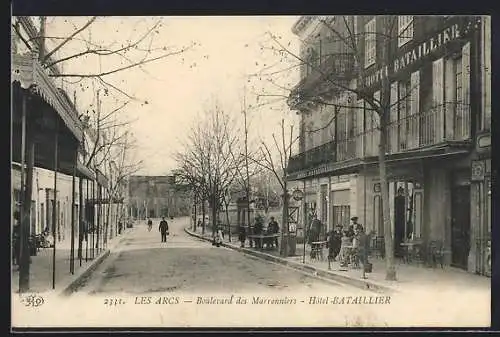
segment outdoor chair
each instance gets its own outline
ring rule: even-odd
[[[378,258],[384,258],[385,256],[385,244],[384,237],[382,236],[377,236],[375,239],[375,248],[374,246],[375,253],[375,257]]]

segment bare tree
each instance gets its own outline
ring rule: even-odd
[[[288,183],[286,177],[286,169],[288,165],[288,162],[292,154],[292,147],[295,142],[293,136],[293,125],[290,126],[289,140],[287,137],[284,118],[282,119],[280,125],[280,134],[278,138],[273,132],[273,145],[269,145],[265,142],[261,140],[261,146],[259,147],[260,153],[258,157],[249,157],[250,160],[257,165],[273,174],[280,186],[282,190],[283,209],[282,210],[282,224],[283,228],[282,232],[280,254],[286,257],[289,253],[289,247],[288,224],[289,217],[288,212],[288,207],[290,195],[288,192]]]
[[[217,104],[206,112],[206,118],[193,128],[188,136],[188,140],[183,151],[175,154],[181,178],[192,185],[202,201],[202,212],[204,208],[204,202],[208,201],[212,214],[212,230],[215,231],[216,223],[220,207],[224,202],[227,191],[234,181],[238,171],[242,166],[243,160],[242,156],[233,156],[239,146],[239,139],[234,122],[229,116],[219,105]]]
[[[50,24],[46,17],[15,17],[12,24],[14,30],[29,47],[37,50],[39,54],[39,61],[48,70],[51,77],[62,79],[66,83],[72,85],[78,85],[82,91],[90,87],[90,83],[98,84],[107,90],[112,91],[129,100],[136,100],[148,105],[147,100],[142,100],[128,93],[110,78],[114,74],[132,70],[139,70],[151,76],[145,66],[183,53],[196,47],[198,43],[190,42],[183,46],[173,46],[165,45],[162,41],[158,42],[162,29],[165,25],[162,17],[155,18],[153,22],[147,23],[147,18],[126,19],[133,24],[133,33],[128,36],[124,34],[115,40],[109,41],[102,41],[99,34],[94,34],[92,27],[98,22],[107,19],[94,16],[79,25],[74,24],[82,18],[58,17],[51,17]],[[29,20],[33,23],[38,23],[40,27],[34,36],[23,36],[19,23],[24,20]],[[74,72],[61,70],[79,62],[85,62],[90,65],[93,59],[96,69],[89,68],[84,72]],[[65,35],[50,27],[56,23],[60,24],[64,21],[67,25],[73,25],[73,30]],[[114,64],[108,68],[102,68],[103,63]],[[117,60],[112,62],[105,62],[106,59]]]

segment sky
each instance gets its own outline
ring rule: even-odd
[[[223,108],[241,122],[243,95],[247,104],[250,128],[250,138],[254,143],[262,139],[267,142],[272,142],[272,133],[279,133],[279,123],[284,117],[287,125],[297,124],[297,115],[288,109],[283,99],[272,107],[248,108],[257,104],[255,91],[269,93],[284,92],[273,85],[249,76],[272,64],[280,64],[280,56],[261,46],[268,45],[267,31],[281,37],[294,52],[298,47],[298,40],[290,30],[299,17],[289,16],[231,17],[100,17],[55,54],[55,59],[75,54],[86,49],[83,39],[89,40],[115,48],[142,35],[157,22],[161,22],[154,34],[154,40],[145,39],[141,45],[143,49],[156,48],[162,53],[164,48],[175,50],[194,44],[193,48],[183,53],[103,77],[107,81],[136,99],[131,100],[115,90],[110,90],[107,96],[101,94],[103,111],[110,111],[123,104],[128,103],[120,112],[119,119],[132,121],[130,129],[137,144],[136,156],[145,163],[138,174],[153,175],[167,174],[177,166],[172,154],[181,150],[191,127],[199,122],[204,111],[217,99]],[[126,65],[126,61],[116,55],[96,57],[90,54],[60,63],[63,74],[95,73]],[[89,17],[48,17],[46,26],[47,36],[59,37],[47,42],[49,50],[88,21]],[[79,78],[65,78],[64,88],[69,92],[76,91],[78,109],[82,111],[95,109],[96,86],[88,79],[75,83]],[[131,59],[140,60],[148,53],[136,51],[129,54]],[[296,82],[299,76],[294,70],[282,75]]]

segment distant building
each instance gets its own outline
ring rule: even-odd
[[[188,193],[182,187],[177,185],[175,181],[175,176],[131,176],[129,179],[129,194],[128,202],[130,214],[133,218],[144,219],[148,217],[153,218],[159,218],[163,216],[175,216],[188,215],[190,205]]]

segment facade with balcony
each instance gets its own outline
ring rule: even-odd
[[[491,83],[490,76],[490,34],[488,18],[445,16],[356,16],[346,17],[334,16],[327,20],[313,17],[302,17],[293,30],[305,42],[304,51],[324,43],[316,41],[326,37],[321,31],[332,31],[330,22],[341,22],[334,31],[344,37],[334,41],[349,48],[333,47],[346,65],[334,67],[320,64],[312,68],[333,72],[319,76],[303,71],[302,78],[290,96],[289,106],[301,114],[300,152],[290,159],[287,174],[290,183],[304,190],[305,198],[300,204],[305,222],[309,213],[315,213],[328,229],[335,225],[348,223],[350,217],[356,215],[368,231],[384,236],[378,165],[378,155],[380,139],[380,116],[364,98],[382,99],[382,82],[387,79],[391,87],[386,92],[390,108],[386,113],[387,142],[385,151],[388,171],[391,219],[396,247],[408,237],[417,237],[426,242],[437,240],[443,244],[446,264],[488,275],[487,249],[491,231],[490,182]],[[355,62],[351,65],[351,59],[343,56],[351,53]],[[392,36],[388,42],[380,36]]]

